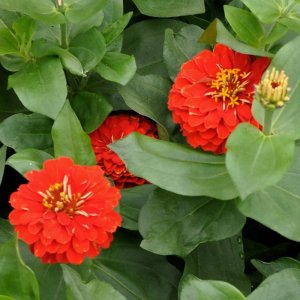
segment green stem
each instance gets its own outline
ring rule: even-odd
[[[265,135],[269,135],[271,134],[272,122],[272,121],[274,110],[265,109],[264,120],[264,127],[263,131]]]
[[[62,24],[60,25],[61,39],[61,47],[66,49],[67,48],[68,48],[67,30],[67,24]]]

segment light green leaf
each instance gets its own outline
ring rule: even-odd
[[[50,57],[46,57],[39,60],[35,63],[28,63],[17,72],[9,77],[8,86],[14,89],[20,100],[25,107],[33,112],[40,113],[49,117],[55,119],[65,102],[67,94],[67,88],[65,76],[62,66],[58,58]]]
[[[300,293],[300,269],[287,269],[274,274],[269,277],[260,284],[258,288],[255,289],[247,299],[250,300],[260,300],[264,299],[281,300],[298,300]]]
[[[200,152],[189,148],[183,145],[155,139],[136,133],[132,133],[125,138],[117,142],[110,145],[110,148],[118,154],[126,164],[129,170],[137,176],[147,179],[150,182],[162,188],[175,193],[190,196],[198,196],[203,195],[224,200],[228,200],[237,196],[237,192],[225,168],[224,157]]]
[[[0,295],[0,300],[15,300],[17,299],[8,296],[2,295]]]
[[[159,189],[154,191],[142,209],[139,218],[139,230],[144,239],[141,244],[141,247],[149,251],[162,255],[171,255],[186,256],[200,244],[209,241],[214,241],[230,237],[238,233],[243,227],[245,223],[245,219],[238,211],[232,201],[220,201],[208,198],[200,197],[188,197],[175,194]]]
[[[89,133],[93,131],[99,127],[109,114],[112,110],[112,106],[106,101],[105,97],[95,93],[83,92],[77,94],[72,100],[71,105],[78,118],[80,121],[83,128],[85,132]]]
[[[16,38],[11,31],[7,28],[0,28],[0,55],[15,54],[19,54],[19,47],[18,42]]]
[[[154,75],[139,76],[137,73],[134,78],[124,87],[119,88],[119,92],[122,97],[127,105],[133,110],[140,114],[148,117],[157,123],[160,127],[160,132],[161,138],[168,139],[169,133],[174,128],[174,124],[169,125],[168,120],[168,116],[170,116],[170,113],[167,108],[167,98],[171,87],[171,83],[167,80],[161,77]]]
[[[31,42],[32,39],[36,31],[36,25],[37,27],[36,21],[31,18],[27,16],[23,16],[20,18],[15,22],[14,23],[12,27],[15,32],[17,37],[19,40],[21,45],[23,45]]]
[[[1,142],[7,146],[13,148],[17,152],[24,149],[29,148],[33,148],[42,150],[46,150],[52,147],[52,141],[50,133],[53,122],[52,120],[42,115],[38,114],[31,114],[27,115],[20,113],[22,114],[15,114],[8,118],[3,121],[0,125],[0,138]]]
[[[91,144],[89,136],[84,132],[81,126],[80,122],[71,107],[68,100],[56,119],[52,128],[52,136],[54,145],[54,149],[55,157],[63,156],[67,156],[73,159],[75,163],[83,165],[95,165],[96,161],[94,153]]]
[[[244,201],[238,201],[238,207],[243,214],[248,217],[254,219],[291,240],[300,241],[300,221],[299,217],[300,213],[300,187],[299,183],[300,177],[300,147],[297,145],[295,159],[291,167],[280,182],[273,186],[251,195]]]
[[[203,32],[201,28],[195,25],[187,25],[181,29],[178,33],[174,33],[173,29],[166,29],[165,34],[163,53],[164,61],[166,65],[171,79],[174,80],[181,67],[183,63],[189,60],[195,55],[205,48],[205,45],[199,43],[199,38]]]
[[[138,8],[142,14],[155,17],[172,17],[188,15],[200,14],[205,12],[204,0],[198,1],[200,0],[171,0],[167,1],[153,0],[146,0],[148,1],[140,0],[132,0]]]
[[[246,295],[250,293],[251,289],[250,281],[245,274],[244,254],[242,238],[240,234],[223,240],[200,244],[194,251],[185,258],[185,265],[184,274],[192,274],[201,279],[210,280],[218,280],[227,282],[233,285]]]
[[[46,152],[36,149],[24,149],[19,152],[14,154],[10,156],[6,162],[6,164],[10,166],[16,170],[21,174],[23,175],[27,172],[28,172],[32,170],[41,169],[44,161],[53,158],[51,155]]]
[[[203,299],[204,300],[246,300],[242,293],[233,286],[225,282],[220,281],[208,280],[201,280],[196,277],[192,275],[186,275],[181,281],[180,287],[179,298],[181,300]]]
[[[0,184],[1,184],[3,177],[5,165],[6,157],[6,152],[7,148],[4,144],[0,149]]]
[[[123,0],[110,0],[104,8],[103,7],[104,19],[101,27],[104,28],[110,24],[114,23],[116,21],[123,16]]]
[[[131,80],[135,73],[137,68],[134,56],[130,56],[125,54],[114,52],[106,52],[103,58],[100,63],[96,66],[95,71],[101,75],[104,78],[110,81],[116,82],[122,85],[125,85]]]
[[[288,135],[265,135],[258,129],[252,125],[247,123],[241,123],[229,137],[226,144],[228,150],[226,154],[226,166],[243,200],[252,193],[258,191],[275,184],[281,179],[292,163],[294,155],[295,143]]]
[[[0,218],[0,245],[5,243],[14,238],[14,229],[12,225],[11,225],[7,219]]]
[[[66,286],[66,290],[65,292],[68,300],[80,300],[93,299],[97,295],[101,296],[101,300],[126,300],[126,298],[121,294],[114,289],[108,284],[95,279],[87,283],[83,283],[78,273],[70,267],[66,265],[61,265],[63,271],[63,275]]]

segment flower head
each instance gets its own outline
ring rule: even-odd
[[[145,179],[137,177],[128,171],[125,164],[117,154],[108,147],[109,144],[127,136],[128,135],[133,132],[137,132],[157,139],[157,128],[154,122],[140,115],[132,115],[123,113],[123,114],[109,116],[100,127],[90,134],[91,141],[96,157],[98,165],[103,169],[106,175],[110,177],[118,188],[125,188],[143,184],[147,182]]]
[[[108,248],[112,240],[112,234],[121,223],[121,216],[113,210],[117,206],[120,199],[120,193],[118,189],[110,185],[109,181],[105,178],[102,170],[97,166],[82,166],[74,164],[72,160],[65,157],[44,161],[43,169],[31,171],[25,174],[29,182],[21,185],[17,191],[11,194],[10,201],[13,209],[9,216],[9,221],[14,226],[19,238],[30,245],[31,252],[45,263],[65,263],[80,264],[86,256],[92,258],[99,254],[101,248]]]
[[[168,107],[172,112],[174,122],[180,124],[181,129],[189,144],[194,147],[200,147],[205,151],[210,151],[216,154],[224,153],[226,151],[225,144],[229,135],[240,122],[248,122],[258,127],[259,125],[253,117],[251,111],[254,92],[254,85],[259,82],[263,73],[271,61],[267,58],[257,58],[236,52],[226,46],[221,44],[217,44],[212,52],[208,50],[204,50],[182,65],[181,69],[176,78],[169,95],[168,102]]]
[[[268,69],[263,78],[256,87],[257,95],[257,100],[266,108],[271,110],[282,107],[289,99],[288,93],[290,89],[288,86],[288,77],[283,70],[279,71],[274,68],[272,68],[271,74]]]

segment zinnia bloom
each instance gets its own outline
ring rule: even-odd
[[[103,172],[99,166],[82,166],[74,164],[72,160],[66,157],[62,157],[45,161],[42,170],[35,170],[24,174],[29,182],[21,185],[17,191],[11,194],[10,201],[13,209],[9,216],[9,220],[14,227],[20,239],[30,245],[31,252],[45,263],[65,263],[80,264],[86,256],[92,258],[99,254],[101,248],[108,248],[112,240],[112,234],[121,223],[121,216],[113,210],[118,204],[120,199],[120,193],[118,189],[110,185],[109,181],[105,178]]]
[[[168,107],[172,112],[174,122],[180,124],[181,129],[189,144],[194,147],[200,147],[205,151],[210,151],[216,154],[220,154],[226,151],[225,144],[228,137],[240,122],[247,122],[252,124],[258,128],[260,126],[253,117],[251,111],[254,92],[254,85],[260,81],[263,73],[270,63],[269,59],[264,57],[258,58],[249,55],[236,52],[226,46],[221,44],[217,44],[212,52],[208,50],[204,50],[182,65],[181,69],[176,78],[169,95],[168,102]]]
[[[147,118],[139,115],[132,115],[123,113],[125,114],[112,115],[107,118],[100,127],[90,134],[91,141],[96,157],[98,165],[103,169],[106,175],[110,177],[118,188],[127,188],[146,183],[145,179],[137,177],[128,171],[125,164],[115,152],[108,148],[109,144],[127,136],[128,135],[133,132],[137,132],[157,139],[157,127],[155,123]]]

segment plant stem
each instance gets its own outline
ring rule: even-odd
[[[62,24],[60,25],[61,39],[61,47],[64,48],[68,48],[67,30],[67,24]]]
[[[273,110],[265,109],[264,120],[264,127],[263,131],[265,135],[270,135],[271,133],[272,122],[273,112],[274,112]]]

